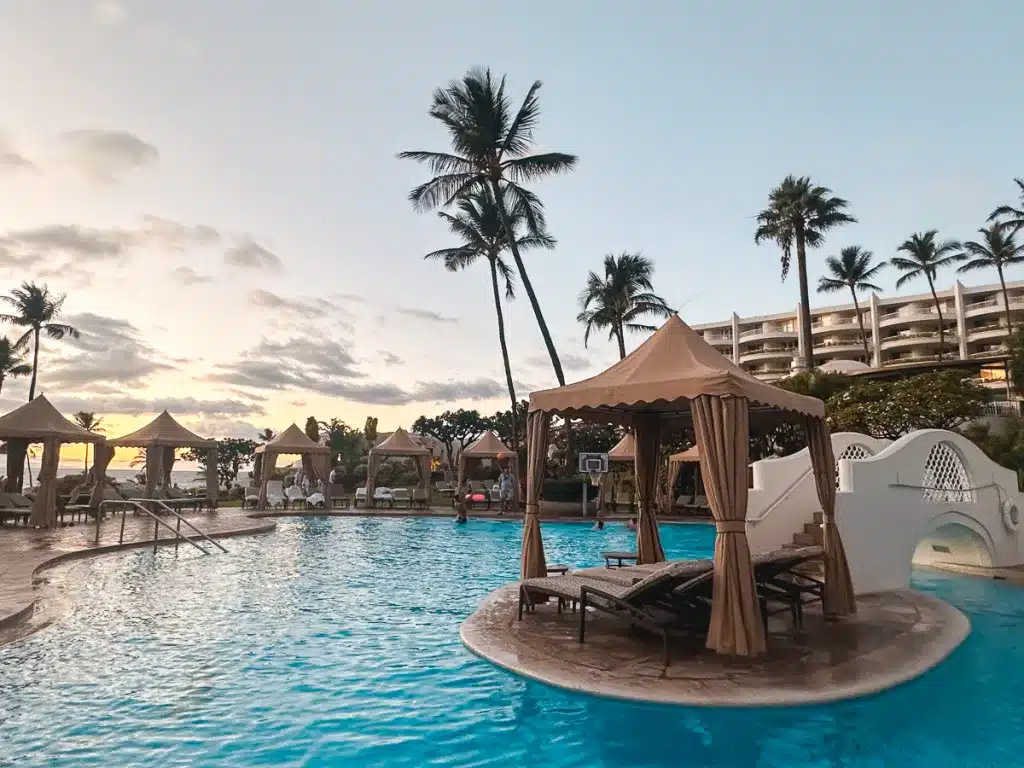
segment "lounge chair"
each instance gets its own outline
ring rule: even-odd
[[[621,492],[616,494],[613,504],[613,510],[617,511],[619,506],[623,506],[632,511],[634,505],[633,494],[626,492]]]
[[[373,497],[373,506],[381,505],[387,507],[394,507],[395,498],[392,489],[385,487],[377,487]]]
[[[286,489],[285,490],[287,505],[293,508],[300,508],[304,507],[307,496],[299,486],[293,484]]]
[[[412,502],[415,507],[425,509],[429,507],[430,501],[430,497],[429,490],[425,488],[417,488],[412,491]]]
[[[365,486],[356,489],[355,495],[353,501],[353,506],[358,508],[360,501],[366,506],[367,490]]]
[[[248,486],[244,491],[242,502],[242,508],[248,506],[254,508],[258,505],[259,497],[259,488],[256,486]]]
[[[709,510],[708,502],[706,496],[702,495],[696,495],[691,503],[684,504],[684,510],[692,514]]]
[[[395,488],[391,490],[392,496],[392,505],[396,506],[400,504],[407,508],[411,508],[412,504],[412,497],[408,488]]]
[[[9,519],[16,523],[20,521],[24,525],[28,524],[31,512],[31,500],[27,506],[22,506],[14,503],[13,496],[21,496],[18,494],[0,493],[0,525],[5,524]]]
[[[806,572],[808,564],[823,557],[824,551],[821,545],[778,550],[752,557],[755,585],[761,602],[767,630],[767,615],[780,612],[768,610],[768,603],[781,604],[786,611],[791,613],[794,628],[803,627],[803,606],[824,600],[824,582]]]
[[[284,494],[283,482],[279,480],[267,481],[267,486],[266,501],[269,506],[273,508],[280,507],[284,508],[286,502],[286,498]]]
[[[455,488],[449,483],[441,481],[435,482],[435,487],[438,493],[443,496],[446,495],[454,496],[455,492]]]
[[[668,565],[628,586],[607,581],[570,575],[531,579],[520,582],[519,617],[521,621],[524,607],[533,610],[538,597],[557,599],[559,613],[565,604],[579,605],[580,619],[578,641],[584,643],[587,608],[624,616],[632,623],[662,636],[665,664],[670,662],[669,635],[681,631],[693,634],[705,633],[710,616],[710,605],[713,570],[708,570],[708,561],[680,561]]]

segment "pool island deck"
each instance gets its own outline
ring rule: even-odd
[[[803,630],[795,633],[783,618],[769,622],[768,654],[753,661],[716,656],[696,640],[674,640],[672,661],[665,666],[660,639],[631,629],[624,620],[605,614],[588,614],[586,643],[577,642],[578,619],[568,608],[558,615],[554,605],[543,605],[517,621],[518,587],[512,583],[491,593],[462,625],[461,640],[472,652],[514,673],[568,690],[621,699],[692,706],[748,707],[818,704],[877,693],[921,675],[944,660],[970,633],[969,621],[959,610],[935,598],[910,589],[859,597],[857,615],[837,622],[825,621],[819,610],[807,608]]]

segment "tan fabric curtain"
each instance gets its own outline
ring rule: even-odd
[[[513,453],[509,459],[510,471],[514,480],[513,497],[513,503],[512,512],[517,513],[519,509],[521,492],[520,485],[519,462],[519,458],[517,453]]]
[[[747,469],[749,462],[749,404],[745,398],[701,396],[691,401],[695,432],[700,453],[700,463],[709,502],[716,525],[712,611],[706,647],[723,654],[742,656],[756,656],[767,650],[759,604],[757,600],[745,523],[748,496]]]
[[[665,561],[665,555],[660,540],[656,512],[658,466],[660,451],[660,420],[656,414],[638,414],[634,421],[635,435],[635,471],[638,506],[637,528],[636,532],[637,544],[638,564],[650,564]]]
[[[666,485],[662,505],[662,509],[664,513],[669,513],[672,509],[676,498],[674,489],[680,475],[683,463],[678,461],[669,461],[667,466]]]
[[[6,491],[19,494],[23,492],[25,462],[29,445],[27,439],[9,439],[7,443],[7,482]]]
[[[366,503],[368,507],[372,506],[374,496],[376,488],[376,476],[382,459],[383,458],[371,452],[368,459],[366,489]]]
[[[856,613],[856,604],[852,582],[844,547],[835,519],[836,481],[836,464],[830,435],[826,423],[820,419],[805,417],[805,425],[817,494],[823,510],[823,531],[825,586],[823,609],[828,617],[842,617]]]
[[[43,442],[43,453],[38,474],[39,488],[31,508],[30,520],[33,526],[40,527],[55,528],[57,524],[57,496],[56,481],[61,443],[57,440],[51,438]]]
[[[418,487],[422,490],[428,490],[431,472],[431,465],[432,461],[430,455],[421,456],[415,457],[416,464],[418,472],[419,482]]]
[[[265,509],[267,502],[267,484],[275,471],[278,454],[272,451],[265,451],[263,454],[263,472],[261,480],[259,497],[257,509]]]
[[[163,452],[162,447],[152,446],[146,450],[146,460],[145,465],[146,475],[145,496],[148,500],[155,498],[155,490],[162,477],[162,473],[161,469]]]
[[[313,456],[312,454],[302,454],[300,457],[303,474],[304,477],[310,486],[317,480],[317,476],[314,465]]]
[[[173,468],[176,458],[176,452],[174,447],[168,446],[163,448],[161,468],[162,472],[162,483],[165,489],[172,486],[172,474]]]
[[[206,504],[209,509],[215,509],[218,505],[220,486],[218,467],[218,447],[212,447],[207,450],[206,495]]]
[[[115,449],[103,443],[96,443],[94,450],[93,465],[92,469],[95,481],[90,498],[90,509],[95,511],[99,509],[100,504],[103,500],[106,481],[106,471],[115,453]]]
[[[324,498],[324,505],[325,509],[331,509],[333,505],[331,494],[331,485],[329,479],[331,467],[331,459],[330,454],[319,454],[315,455],[311,455],[311,467],[314,473],[315,478],[319,482],[320,490]]]
[[[546,412],[536,411],[529,413],[527,419],[527,484],[521,564],[521,579],[547,576],[547,571],[539,520],[539,501],[544,477],[549,441],[550,416]]]
[[[254,484],[260,484],[262,480],[263,453],[257,453],[255,456],[253,466],[253,480]]]

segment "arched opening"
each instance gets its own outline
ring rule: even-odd
[[[839,461],[843,460],[860,460],[872,457],[874,453],[867,446],[857,443],[852,443],[846,446],[836,458],[836,465],[835,486],[838,491],[840,484]]]
[[[954,512],[942,516],[918,542],[913,557],[913,565],[922,565],[953,564],[978,567],[992,567],[993,563],[992,551],[983,529],[977,531],[974,523],[966,518],[959,520],[949,519],[954,515],[961,517]]]

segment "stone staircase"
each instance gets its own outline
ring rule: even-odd
[[[804,524],[802,532],[793,533],[792,543],[783,546],[784,549],[794,549],[807,546],[823,546],[823,513],[819,511],[813,514],[813,522]],[[822,562],[807,563],[800,570],[810,576],[816,576],[820,577],[824,575]]]

